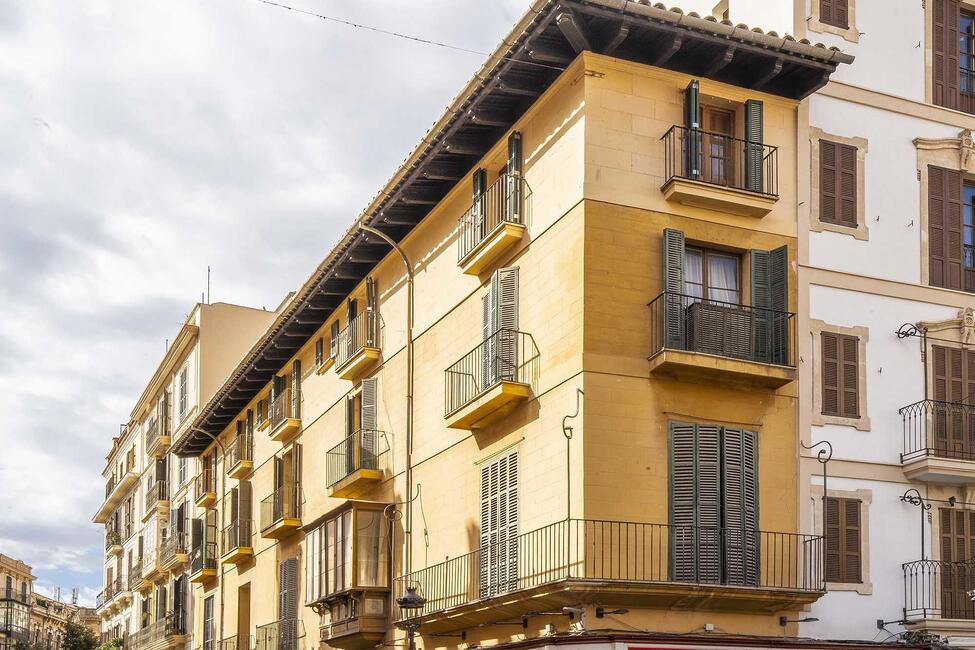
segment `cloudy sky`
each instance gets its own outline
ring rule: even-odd
[[[0,447],[0,552],[32,563],[40,591],[79,586],[87,602],[100,590],[101,532],[90,520],[105,489],[100,473],[111,441],[191,306],[205,288],[207,264],[213,268],[211,299],[272,308],[310,272],[480,64],[483,58],[339,25],[249,0],[0,0]],[[492,50],[528,4],[528,0],[281,0],[296,7],[482,51]]]

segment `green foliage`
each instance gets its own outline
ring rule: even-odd
[[[83,625],[74,621],[68,621],[65,626],[63,642],[63,650],[94,650],[99,647],[98,638],[95,633]],[[113,645],[111,650],[117,650],[118,645]]]

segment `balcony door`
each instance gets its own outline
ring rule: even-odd
[[[735,115],[733,110],[703,105],[701,109],[702,113],[702,122],[704,126],[703,145],[704,160],[703,171],[704,181],[719,185],[735,185],[735,177],[736,171],[734,151],[734,135]]]
[[[975,605],[968,595],[968,591],[975,589],[975,511],[965,510],[958,508],[941,508],[939,512],[941,552],[941,617],[953,619],[975,619]]]
[[[933,408],[934,449],[937,455],[950,458],[975,460],[975,409],[973,405],[975,398],[975,351],[941,346],[932,346],[932,381],[934,403]]]

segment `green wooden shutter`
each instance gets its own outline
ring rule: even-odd
[[[377,442],[377,408],[378,394],[376,378],[363,378],[361,386],[361,418],[360,457],[360,464],[362,468],[371,469],[376,469]]]
[[[378,308],[376,284],[375,279],[371,276],[366,278],[365,286],[366,292],[366,309],[367,313],[365,326],[366,328],[364,339],[366,347],[378,347]]]
[[[789,271],[788,250],[785,245],[770,251],[768,268],[769,276],[769,306],[772,311],[770,326],[769,350],[770,362],[776,364],[787,365],[791,363],[791,344],[789,306],[789,294],[788,277]]]
[[[723,428],[722,433],[722,516],[724,536],[724,549],[725,581],[729,584],[757,586],[759,577],[758,538],[757,437],[754,432],[733,428]]]
[[[300,418],[301,390],[301,362],[297,359],[293,361],[291,376],[291,404],[290,406],[292,418]]]
[[[295,443],[292,448],[292,470],[293,484],[290,491],[290,496],[292,500],[291,516],[296,517],[300,517],[301,507],[301,479],[302,457],[302,445]]]
[[[720,449],[721,427],[711,424],[697,424],[696,429],[696,499],[698,543],[697,555],[698,573],[698,581],[704,583],[716,583],[721,581],[721,472]]]
[[[745,188],[751,191],[758,192],[764,192],[764,186],[763,127],[763,105],[761,101],[750,99],[745,101]]]
[[[203,542],[203,520],[199,518],[195,518],[191,520],[191,548],[194,552],[202,546]]]
[[[484,194],[487,189],[487,174],[486,170],[482,168],[478,168],[473,172],[472,179],[473,229],[475,234],[473,240],[475,242],[479,241],[486,233],[486,206],[487,202]]]
[[[701,177],[701,152],[700,115],[699,80],[691,80],[684,92],[684,124],[686,128],[683,146],[683,175],[688,178],[696,179]]]
[[[671,532],[670,536],[671,578],[675,581],[693,582],[697,579],[696,559],[696,496],[695,425],[670,421],[669,425],[670,441],[669,523]]]
[[[750,280],[752,316],[754,331],[754,359],[760,362],[769,363],[772,356],[772,347],[773,315],[771,311],[772,297],[770,266],[771,262],[769,251],[753,249],[750,253]]]
[[[670,422],[671,446],[670,506],[672,574],[674,580],[704,583],[718,583],[721,579],[721,506],[720,427],[712,424],[693,424]]]
[[[684,349],[685,335],[684,319],[685,315],[681,296],[683,292],[683,272],[685,240],[683,231],[668,228],[663,231],[663,249],[664,295],[663,313],[659,316],[662,320],[663,339],[662,344],[666,347],[676,349]]]
[[[521,207],[522,203],[521,181],[523,160],[522,147],[522,137],[520,132],[515,131],[508,137],[507,182],[507,199],[506,220],[515,223],[522,223]]]
[[[298,558],[290,558],[279,563],[279,642],[277,650],[296,650],[298,639]]]

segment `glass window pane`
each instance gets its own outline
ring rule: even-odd
[[[334,593],[337,589],[337,577],[336,572],[337,568],[336,543],[336,520],[327,521],[326,528],[326,548],[325,559],[327,563],[326,571],[327,581],[325,592],[328,594]]]
[[[735,303],[739,302],[738,260],[732,256],[711,254],[708,258],[708,297],[713,300]]]
[[[343,582],[343,589],[351,588],[352,573],[353,537],[351,528],[352,512],[348,511],[342,515],[343,549],[343,566],[342,570]]]
[[[385,559],[386,555],[385,550],[384,530],[382,513],[378,511],[358,511],[356,536],[358,569],[358,587],[368,587],[386,586],[387,580]]]
[[[687,249],[684,256],[683,275],[684,284],[683,289],[684,294],[700,298],[703,296],[703,256],[701,251],[692,249]]]

